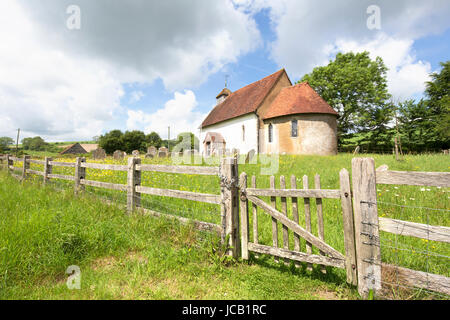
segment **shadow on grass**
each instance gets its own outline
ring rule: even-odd
[[[307,277],[311,279],[318,280],[331,284],[337,285],[338,286],[347,285],[345,278],[345,276],[339,275],[334,268],[326,266],[326,274],[322,273],[320,266],[314,264],[312,271],[307,270],[307,263],[290,261],[287,263],[285,263],[283,258],[279,258],[278,262],[275,261],[273,256],[260,254],[259,253],[257,258],[254,253],[250,253],[250,257],[248,263],[268,268],[292,275],[303,277]]]

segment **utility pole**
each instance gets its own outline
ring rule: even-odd
[[[18,130],[16,142],[16,159],[18,156],[18,146],[20,131],[20,127]]]
[[[168,152],[170,152],[170,126],[168,126]]]

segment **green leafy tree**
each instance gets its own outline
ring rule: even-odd
[[[24,150],[39,151],[45,151],[47,148],[49,144],[44,141],[45,140],[38,136],[37,137],[29,138],[24,138],[22,141],[22,146]]]
[[[146,136],[144,132],[135,130],[133,131],[128,131],[123,135],[122,139],[124,151],[128,153],[130,153],[135,150],[144,151],[145,153],[146,145]]]
[[[9,146],[14,144],[14,140],[12,138],[8,137],[0,137],[0,154],[9,149]]]
[[[442,68],[439,72],[431,74],[432,80],[426,83],[426,90],[425,92],[428,98],[428,104],[430,111],[430,115],[434,121],[434,125],[433,130],[440,141],[439,147],[444,148],[450,148],[450,61],[440,62]]]
[[[435,131],[433,129],[435,126],[435,122],[433,118],[433,112],[429,105],[429,101],[422,99],[417,103],[413,100],[409,100],[399,103],[398,110],[399,114],[398,118],[399,126],[399,130],[401,134],[402,147],[404,151],[413,151],[417,152],[430,151],[434,150],[438,147],[440,143]]]
[[[124,149],[124,145],[123,138],[124,134],[119,130],[113,130],[101,136],[100,136],[98,140],[99,144],[100,147],[104,149],[107,154],[111,154],[115,152],[116,150],[120,150],[125,151]]]
[[[338,53],[334,61],[330,61],[328,65],[315,68],[311,73],[304,76],[299,82],[307,81],[323,99],[327,101],[340,115],[338,122],[338,134],[340,140],[357,132],[366,131],[371,127],[382,128],[389,120],[389,111],[384,111],[385,108],[389,107],[388,102],[390,95],[387,89],[387,83],[386,76],[387,68],[382,59],[378,57],[374,60],[370,59],[368,52],[356,53],[351,52],[349,53]],[[373,121],[384,121],[374,125]],[[372,123],[368,126],[368,122]]]
[[[156,132],[152,132],[146,136],[146,142],[148,147],[151,146],[158,148],[162,146],[162,140],[160,136]]]

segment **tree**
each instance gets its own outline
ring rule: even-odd
[[[390,96],[387,89],[387,83],[386,76],[387,68],[382,60],[379,56],[375,60],[371,60],[368,52],[356,53],[351,52],[349,53],[338,53],[334,61],[330,61],[328,65],[313,69],[312,73],[305,75],[300,82],[307,81],[323,99],[327,101],[340,115],[338,122],[338,136],[344,139],[346,134],[369,130],[368,120],[384,121],[382,123],[377,123],[376,127],[382,128],[389,121],[388,112],[383,111],[388,106],[388,100]]]
[[[135,150],[144,151],[145,151],[146,147],[146,137],[144,132],[135,130],[136,131],[128,131],[123,135],[122,139],[124,151],[128,153],[130,153]]]
[[[450,148],[450,61],[445,62],[441,62],[442,70],[438,73],[433,73],[430,75],[433,80],[426,83],[426,90],[425,92],[428,98],[428,104],[430,111],[430,115],[434,121],[433,130],[440,141],[440,148]]]
[[[8,137],[0,137],[0,152],[2,152],[6,151],[9,147],[9,146],[14,144],[14,140],[12,138]]]
[[[108,133],[99,137],[99,146],[104,149],[107,154],[111,154],[115,152],[116,150],[120,150],[125,151],[124,148],[124,144],[122,139],[124,134],[119,130],[113,130]]]
[[[37,136],[38,137],[28,138],[24,138],[22,141],[22,146],[24,150],[40,151],[44,151],[47,149],[48,145],[41,137]]]
[[[147,147],[152,146],[157,147],[155,148],[160,148],[162,144],[162,140],[158,134],[159,133],[153,132],[152,132],[146,136],[146,139]]]

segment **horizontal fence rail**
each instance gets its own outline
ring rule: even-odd
[[[218,167],[212,167],[190,166],[179,166],[157,165],[147,165],[136,165],[136,170],[141,171],[151,171],[156,172],[173,173],[184,174],[205,175],[218,175],[220,171]]]

